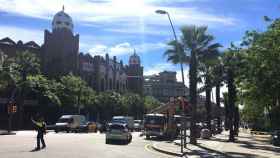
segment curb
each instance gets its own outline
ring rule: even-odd
[[[163,149],[157,146],[157,143],[153,143],[152,146],[153,149],[159,152],[164,153],[170,155],[182,157],[184,154],[170,151]]]
[[[9,132],[11,133],[7,132],[1,132],[0,135],[16,135],[16,133],[14,132]]]

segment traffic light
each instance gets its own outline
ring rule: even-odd
[[[12,113],[16,113],[17,111],[17,106],[14,104],[12,107]]]

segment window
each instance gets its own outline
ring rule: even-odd
[[[61,21],[57,21],[56,24],[58,24],[58,25],[62,23]]]

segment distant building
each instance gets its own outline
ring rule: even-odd
[[[9,38],[7,37],[0,40],[0,50],[4,52],[9,57],[13,57],[17,54],[15,53],[18,52],[28,51],[35,54],[39,57],[41,56],[41,47],[33,41],[27,42],[28,43],[24,43],[21,41],[15,42]]]
[[[135,93],[142,95],[143,93],[143,67],[141,65],[140,57],[137,55],[135,50],[134,49],[134,53],[131,57],[130,55],[129,64],[130,65],[126,66],[127,82],[127,86],[129,91]]]
[[[170,97],[187,96],[188,96],[188,90],[186,86],[184,86],[182,82],[178,82],[176,78],[176,72],[168,71],[164,71],[160,73],[159,74],[159,75],[144,76],[144,95],[149,95],[154,97],[163,102],[165,102],[169,101]]]

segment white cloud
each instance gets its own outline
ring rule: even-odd
[[[135,49],[138,54],[143,53],[151,52],[155,52],[158,50],[163,49],[167,46],[163,43],[145,43],[133,45],[128,42],[123,42],[125,43],[120,43],[113,46],[109,46],[102,44],[97,44],[93,46],[93,47],[89,49],[89,53],[94,56],[95,55],[100,55],[104,56],[107,52],[110,56],[117,56],[129,54],[132,54],[134,50]]]
[[[175,25],[191,24],[218,25],[232,25],[236,23],[236,19],[230,17],[226,17],[212,14],[204,12],[197,8],[177,7],[165,7],[158,5],[157,0],[153,0],[152,3],[147,3],[150,1],[134,0],[121,0],[101,1],[77,0],[50,0],[46,1],[36,0],[0,0],[0,11],[20,15],[31,17],[46,19],[51,19],[54,14],[60,10],[63,4],[65,4],[65,11],[70,14],[73,18],[74,22],[85,23],[85,24],[92,23],[106,23],[111,24],[117,22],[127,24],[132,24],[130,23],[138,24],[138,28],[142,29],[141,28],[144,23],[169,26],[169,23],[167,17],[163,15],[156,15],[154,10],[161,9],[167,10],[170,14]],[[178,0],[181,1],[190,1],[188,0]],[[166,0],[160,0],[163,2]]]
[[[178,68],[174,65],[170,63],[157,63],[149,67],[144,67],[145,71],[144,69],[144,73],[145,77],[147,75],[153,75],[161,73],[159,72],[168,71],[176,71],[177,69]]]
[[[43,30],[29,29],[12,26],[10,26],[0,25],[0,39],[7,37],[8,37],[14,41],[17,42],[19,40],[23,41],[23,43],[31,41],[31,40],[37,43],[38,44],[42,44],[44,39],[44,34]]]

